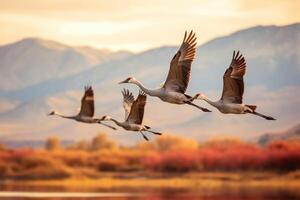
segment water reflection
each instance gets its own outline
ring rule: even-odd
[[[191,192],[176,190],[162,190],[156,191],[134,192],[127,193],[122,196],[121,193],[111,193],[111,198],[107,192],[96,192],[74,193],[74,196],[69,196],[73,193],[68,192],[50,193],[53,196],[40,198],[37,199],[50,200],[65,200],[69,199],[84,200],[94,200],[98,199],[115,200],[229,200],[267,200],[271,199],[274,200],[280,200],[284,199],[293,200],[300,199],[300,195],[298,191],[289,190],[253,189],[226,189],[214,191],[215,190],[207,191],[195,191]],[[19,197],[13,194],[10,196],[3,197],[4,192],[0,192],[0,200],[9,200],[13,199],[20,200],[22,199],[27,200],[35,200],[38,198],[29,195],[24,195],[28,197]],[[39,194],[36,190],[31,194]],[[39,193],[41,194],[46,194],[48,193]],[[94,196],[92,195],[97,194]]]

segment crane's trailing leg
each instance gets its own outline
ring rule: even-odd
[[[99,120],[99,121],[96,122],[98,123],[105,126],[114,130],[118,130],[114,127],[103,123]]]
[[[193,106],[203,111],[204,112],[213,112],[209,110],[210,109],[204,108],[195,104],[190,101],[186,101],[185,103],[189,105]]]
[[[145,131],[158,135],[162,135],[162,133],[149,130],[145,130]]]
[[[253,111],[255,112],[250,113],[264,118],[267,120],[276,120],[276,119],[270,116],[267,116],[260,113]]]
[[[149,140],[146,136],[141,130],[140,132],[145,140],[149,141]]]
[[[276,119],[270,116],[267,116],[262,114],[255,111],[251,112],[249,111],[245,111],[248,113],[259,116],[266,119],[267,120],[276,120]]]

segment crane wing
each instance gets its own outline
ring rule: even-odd
[[[127,119],[128,122],[132,124],[142,124],[144,112],[144,108],[146,103],[147,96],[146,95],[143,91],[140,91],[138,96],[136,100],[133,103],[131,107],[131,109]]]
[[[246,69],[246,63],[244,58],[242,54],[238,51],[237,54],[234,50],[231,63],[229,67],[225,72],[223,78],[223,90],[221,100],[222,100],[229,103],[234,103],[241,104],[243,101],[244,85],[243,76],[245,75]]]
[[[125,120],[127,119],[131,109],[132,105],[134,101],[134,97],[131,92],[128,91],[130,90],[123,89],[122,93],[123,95],[123,107],[125,111]]]
[[[185,32],[184,38],[182,43],[179,49],[172,59],[171,61],[168,75],[163,87],[164,88],[168,90],[177,91],[175,92],[185,93],[186,90],[190,79],[191,64],[195,56],[196,48],[196,37],[192,30],[187,37],[187,32]]]
[[[81,108],[79,114],[79,115],[83,116],[92,117],[94,116],[94,95],[93,90],[91,86],[85,86],[85,92],[83,98],[82,96],[81,104]]]

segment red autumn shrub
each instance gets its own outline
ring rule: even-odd
[[[202,163],[203,170],[207,170],[211,171],[212,170],[216,170],[218,169],[220,165],[219,162],[223,156],[221,152],[213,149],[205,148],[203,149],[201,149],[198,153],[198,158],[200,163]]]
[[[13,150],[9,151],[9,157],[6,159],[16,162],[20,161],[25,157],[31,156],[34,152],[34,150],[30,149],[16,149],[18,150]]]
[[[155,145],[147,145],[147,148],[139,146],[127,148],[104,149],[95,151],[62,149],[55,151],[49,151],[33,149],[25,149],[11,150],[5,149],[0,151],[0,177],[5,178],[24,178],[28,179],[49,178],[58,178],[82,175],[89,174],[96,174],[104,171],[115,172],[128,172],[144,170],[150,170],[156,172],[181,172],[204,171],[240,171],[269,170],[288,171],[300,169],[300,142],[296,141],[276,141],[271,143],[265,147],[260,147],[253,144],[244,143],[238,140],[231,139],[221,140],[213,140],[199,145],[190,145],[192,142],[175,139],[168,143],[166,137],[164,140],[160,140],[160,148],[154,148]]]
[[[165,152],[160,155],[161,156],[154,155],[148,156],[145,160],[144,158],[143,163],[145,167],[149,167],[151,169],[157,170],[165,172],[184,172],[197,170],[198,166],[197,152],[193,150],[174,150],[172,151]]]
[[[268,145],[268,146],[265,150],[265,152],[268,156],[268,160],[266,164],[267,168],[271,169],[288,170],[292,170],[299,169],[300,167],[300,144],[292,141],[275,141]]]
[[[266,156],[258,149],[235,147],[226,151],[225,151],[219,163],[221,169],[228,170],[256,170],[261,169],[263,168],[262,164],[263,165],[266,159]]]
[[[151,153],[153,154],[149,154],[145,157],[141,158],[141,165],[142,165],[144,169],[157,170],[159,170],[160,167],[161,157],[158,153]]]

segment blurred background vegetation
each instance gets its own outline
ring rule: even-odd
[[[9,179],[28,180],[39,180],[75,178],[100,178],[106,173],[117,173],[125,175],[135,173],[143,173],[143,175],[153,176],[159,174],[163,175],[184,173],[213,172],[251,172],[255,171],[262,172],[277,172],[282,173],[296,171],[300,168],[300,144],[299,140],[278,141],[273,141],[263,146],[250,143],[246,143],[234,138],[226,138],[212,139],[201,143],[195,140],[167,135],[159,137],[150,142],[142,141],[134,146],[128,147],[120,146],[114,141],[107,137],[106,133],[100,133],[90,140],[92,141],[82,140],[65,146],[61,145],[58,137],[49,137],[45,142],[45,147],[36,149],[30,148],[9,149],[0,144],[0,178],[3,180]]]

